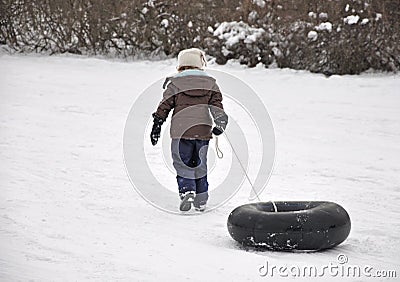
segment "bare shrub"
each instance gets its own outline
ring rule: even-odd
[[[400,7],[398,0],[301,0],[227,0],[221,1],[148,0],[0,0],[0,44],[6,44],[16,52],[46,52],[50,54],[63,53],[132,57],[175,56],[182,48],[199,47],[215,58],[217,63],[224,64],[230,59],[236,59],[241,63],[252,67],[260,63],[267,67],[274,63],[279,67],[286,67],[330,74],[356,74],[371,68],[386,71],[396,71],[400,69]],[[218,28],[236,24],[246,35],[232,40],[228,30],[224,36],[215,33]],[[263,29],[263,33],[251,34],[254,30]]]

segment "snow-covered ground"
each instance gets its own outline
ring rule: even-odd
[[[258,275],[260,266],[266,263],[279,267],[312,265],[319,267],[337,262],[337,255],[347,255],[348,264],[361,266],[370,265],[375,270],[396,270],[399,278],[400,242],[400,76],[387,74],[365,74],[358,76],[333,76],[329,78],[308,72],[274,69],[247,69],[234,64],[212,67],[235,75],[253,87],[268,108],[275,127],[277,151],[275,167],[267,188],[261,196],[262,200],[327,200],[337,202],[347,209],[352,220],[352,230],[348,239],[336,249],[314,253],[285,253],[244,250],[231,239],[226,229],[226,219],[233,208],[246,202],[247,192],[240,192],[225,205],[201,216],[182,216],[166,213],[154,208],[136,193],[126,175],[122,153],[122,140],[125,121],[131,106],[140,93],[150,84],[174,71],[174,62],[125,62],[76,57],[0,56],[0,281],[30,280],[35,281],[78,280],[115,281],[258,281],[294,280],[287,277]],[[365,277],[345,279],[349,281],[367,281]],[[327,275],[314,281],[334,279]],[[367,278],[373,282],[384,278]],[[249,188],[244,182],[243,191]]]

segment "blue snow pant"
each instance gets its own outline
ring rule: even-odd
[[[191,139],[172,139],[171,146],[173,165],[177,173],[177,182],[180,196],[184,193],[191,191],[195,192],[196,194],[194,201],[194,205],[202,205],[206,203],[208,199],[207,165],[207,155],[209,140]]]

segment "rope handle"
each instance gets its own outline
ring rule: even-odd
[[[223,158],[223,152],[220,150],[218,142],[218,138],[219,137],[215,136],[215,145],[216,153],[218,158],[221,159]]]

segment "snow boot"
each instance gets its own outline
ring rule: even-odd
[[[194,200],[195,194],[194,192],[187,192],[181,195],[180,211],[189,211]]]
[[[202,204],[198,205],[194,204],[195,210],[195,211],[204,212],[206,208],[206,204]]]

